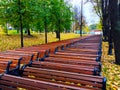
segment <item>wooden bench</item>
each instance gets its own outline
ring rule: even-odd
[[[93,36],[85,38],[79,41],[82,43],[87,43],[85,42],[90,43],[100,43],[101,45],[102,40],[100,35],[97,39],[97,37],[91,37]]]
[[[80,65],[82,66],[78,65],[66,64],[60,63],[50,62],[44,61],[46,62],[42,61],[34,61],[33,63],[32,61],[31,67],[42,68],[51,69],[65,71],[79,73],[91,75],[100,75],[100,70],[97,68],[93,66],[88,66]]]
[[[87,54],[81,53],[83,54],[79,53],[71,52],[67,52],[61,51],[63,52],[56,52],[55,55],[63,55],[70,56],[68,55],[72,56],[76,56],[87,57],[94,57],[92,58],[101,57],[99,55],[91,54]]]
[[[64,58],[71,59],[77,59],[81,60],[79,59],[90,60],[99,62],[101,58],[99,57],[90,57],[78,56],[66,55],[62,55],[54,54],[50,54],[49,57]]]
[[[15,90],[19,89],[17,90],[22,89],[23,89],[27,90],[25,89],[30,90],[86,90],[84,88],[80,87],[76,87],[74,86],[61,84],[48,82],[44,81],[37,80],[26,78],[14,76],[5,74],[2,74],[0,77],[0,89],[3,90]],[[89,90],[91,90],[90,88]]]
[[[20,70],[20,66],[21,67],[20,63],[22,59],[22,58],[16,56],[12,57],[14,56],[4,57],[6,56],[0,56],[0,62],[5,61],[3,62],[7,62],[12,61],[12,62],[9,68],[9,74],[18,75],[19,75],[20,71],[19,73]]]
[[[99,62],[87,60],[82,59],[78,60],[80,59],[75,59],[61,58],[52,57],[48,57],[41,60],[42,61],[53,62],[67,64],[78,65],[82,66],[80,65],[90,66],[94,66],[100,70],[101,72],[101,68],[102,64]]]
[[[101,55],[103,53],[101,51],[89,49],[80,49],[76,48],[72,49],[73,48],[68,48],[64,50],[59,50],[59,52],[67,52],[80,54],[88,54]]]
[[[80,47],[81,46],[91,47],[89,46],[100,48],[101,46],[101,44],[99,43],[89,43],[86,42],[82,43],[76,43],[72,46]]]
[[[74,48],[85,49],[90,49],[97,50],[101,50],[101,47],[93,46],[86,46],[82,45],[84,46],[76,46],[78,47],[74,46],[70,46],[70,48]]]
[[[15,50],[7,50],[6,52],[14,53],[23,54],[28,54],[33,55],[33,60],[37,60],[39,58],[40,54],[40,52],[31,51],[27,51]]]
[[[60,55],[73,56],[79,56],[84,57],[97,58],[101,59],[101,52],[99,51],[100,52],[88,51],[89,50],[84,51],[80,50],[82,51],[78,50],[80,51],[73,49],[75,50],[61,50],[57,52],[55,52],[55,55]]]
[[[68,48],[66,47],[71,47],[71,46],[81,43],[79,44],[85,43],[83,44],[87,43],[87,38],[91,38],[89,37],[82,37],[84,38],[80,38],[72,39],[68,41],[67,40],[64,42],[63,40],[63,44],[63,45],[61,49],[63,49],[61,50]],[[97,38],[98,42],[97,42],[93,44],[98,44],[100,46],[102,45],[100,44],[101,42],[100,43],[98,39]],[[92,43],[92,41],[89,42],[88,40],[88,43]],[[64,45],[64,43],[65,43],[67,44]],[[93,39],[93,41],[94,41],[94,40]]]
[[[36,57],[38,58],[42,58],[47,57],[50,53],[50,49],[42,49],[42,46],[41,48],[39,47],[40,48],[34,47],[26,47],[28,48],[16,49],[16,51],[21,51],[25,52],[23,51],[32,52],[36,52],[40,54]]]
[[[90,49],[85,49],[73,48],[67,48],[63,50],[65,51],[69,51],[82,52],[87,52],[85,53],[89,52],[92,53],[96,53],[96,54],[101,51]]]
[[[33,60],[33,56],[35,55],[31,54],[27,54],[16,52],[2,52],[1,54],[0,52],[0,57],[4,56],[4,57],[8,58],[6,57],[15,57],[13,56],[17,57],[16,56],[20,58],[21,56],[22,59],[20,63],[21,65],[24,64],[30,64]]]
[[[0,74],[3,73],[9,73],[10,69],[10,65],[12,64],[12,61],[8,60],[8,61],[1,60],[0,63]]]
[[[80,41],[85,42],[86,42],[86,41],[90,43],[92,42],[93,43],[101,43],[101,38],[95,38],[87,37],[89,38],[84,38],[86,39]]]
[[[49,69],[37,68],[31,67],[27,67],[23,69],[23,72],[22,77],[28,78],[36,80],[40,80],[49,82],[54,83],[52,82],[60,84],[69,85],[77,87],[84,88],[83,90],[85,89],[86,90],[106,90],[106,78],[104,78],[101,76],[97,76],[82,74],[68,72],[62,71],[53,70]],[[79,89],[77,90],[81,90],[83,89]]]
[[[60,50],[58,52],[55,52],[55,54],[58,54],[58,55],[71,55],[74,56],[75,55],[76,56],[77,55],[77,56],[97,57],[98,56],[99,58],[101,58],[101,50],[97,50],[98,47],[100,47],[96,45],[96,42],[95,45],[92,45],[91,43],[86,43],[86,45],[83,45],[83,44],[79,43],[79,45],[73,45],[73,46],[66,49]],[[89,51],[87,50],[87,55],[86,55],[86,51],[84,51],[84,53],[82,53],[83,51],[82,50],[84,50],[84,49],[89,49]],[[79,50],[79,52],[75,51],[75,49],[78,49]],[[71,50],[74,49],[74,51]],[[95,52],[97,50],[98,52]],[[93,54],[93,51],[95,54]],[[69,49],[71,49],[70,51]],[[81,49],[79,50],[79,49]],[[89,48],[90,48],[90,49]],[[69,51],[68,50],[69,50]],[[81,50],[81,51],[80,50]],[[75,52],[74,51],[75,51]],[[91,53],[92,52],[92,53]],[[97,54],[96,53],[97,53]],[[96,55],[95,55],[96,54]]]

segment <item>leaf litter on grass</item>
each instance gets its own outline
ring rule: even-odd
[[[7,51],[5,50],[20,48],[20,35],[10,35],[0,34],[0,51]],[[44,33],[40,33],[40,34],[35,33],[34,35],[33,33],[31,37],[26,35],[24,35],[24,47],[33,46],[31,45],[45,44],[45,38]],[[63,40],[72,38],[76,38],[80,37],[79,34],[69,33],[61,33],[61,40]],[[56,34],[54,33],[55,34],[49,33],[48,34],[48,42],[54,42],[59,40],[57,39],[56,38]]]
[[[114,50],[113,51],[113,55],[108,55],[108,46],[107,42],[103,42],[102,45],[102,75],[107,78],[107,90],[120,90],[120,65],[116,65],[115,63],[115,59]]]

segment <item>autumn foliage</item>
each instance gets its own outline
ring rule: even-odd
[[[115,59],[114,54],[112,55],[108,55],[108,43],[104,42],[102,44],[102,75],[106,77],[107,79],[107,90],[120,90],[120,66],[115,64]]]

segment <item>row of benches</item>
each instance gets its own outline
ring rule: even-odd
[[[25,48],[14,50],[9,50],[5,52],[0,54],[0,56],[5,56],[6,58],[11,57],[13,57],[12,62],[8,65],[8,69],[12,68],[10,67],[16,67],[12,70],[7,70],[10,71],[5,74],[1,74],[0,79],[0,88],[3,90],[15,90],[20,88],[27,89],[32,90],[30,89],[39,90],[44,90],[48,89],[53,90],[59,89],[60,90],[106,90],[106,79],[101,76],[100,77],[101,69],[101,65],[100,61],[101,55],[101,38],[98,34],[97,36],[92,36],[86,37],[82,39],[78,39],[69,40],[58,42],[51,43],[46,45],[40,45],[27,48]],[[18,75],[20,77],[15,76],[11,76],[14,75]],[[15,58],[15,57],[20,57],[16,59]],[[8,75],[8,74],[12,74],[12,75]],[[14,64],[11,63],[14,62]]]
[[[73,43],[74,43],[80,39],[78,37],[77,39],[61,41],[59,42],[50,43],[46,45],[39,45],[25,48],[13,50],[8,50],[4,52],[1,52],[0,55],[0,65],[2,66],[3,62],[6,66],[10,67],[6,69],[6,67],[2,67],[0,68],[0,73],[4,72],[9,73],[11,72],[9,71],[13,71],[13,73],[20,69],[21,65],[27,64],[31,64],[31,62],[35,60],[35,61],[39,59],[41,59],[45,57],[49,56],[50,53],[53,53],[64,47],[67,47]],[[11,67],[8,66],[12,65],[11,66]]]

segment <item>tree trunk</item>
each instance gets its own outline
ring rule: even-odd
[[[59,30],[55,30],[56,35],[56,39],[57,37],[59,40],[60,36]]]
[[[102,15],[103,19],[102,20],[102,24],[103,36],[103,41],[108,41],[107,31],[106,26],[106,17],[107,19],[106,14],[106,8],[105,4],[106,6],[105,2],[106,4],[105,0],[101,0]]]
[[[103,33],[104,39],[102,40],[107,41],[108,41],[109,47],[108,51],[108,55],[112,55],[112,46],[113,48],[112,43],[112,34],[110,20],[110,10],[109,1],[107,0],[102,0],[102,14],[103,18],[102,23],[103,25],[102,30],[103,28]]]
[[[46,45],[48,41],[47,40],[47,32],[48,32],[47,28],[46,17],[45,18],[44,24],[45,28],[45,43]]]
[[[118,13],[116,12],[120,11],[118,9],[118,0],[110,0],[110,16],[111,24],[111,28],[113,36],[114,47],[115,53],[115,62],[116,64],[120,64],[120,29],[119,31],[120,28],[117,26],[119,25],[118,22],[119,17],[118,19]],[[120,21],[120,20],[119,19],[119,21]]]
[[[61,37],[60,37],[61,25],[61,21],[59,17],[59,25],[58,36],[60,42]]]
[[[113,39],[112,35],[113,37],[112,33],[111,24],[112,23],[110,18],[111,10],[110,12],[111,5],[110,7],[110,2],[107,3],[109,3],[108,8],[109,9],[108,12],[109,16],[108,21],[108,28],[109,32],[108,35],[109,33],[108,38],[108,45],[109,43],[108,55],[112,55],[114,53],[112,52],[113,46]]]
[[[31,28],[27,28],[27,32],[28,36],[31,36],[30,29]]]
[[[16,28],[17,30],[18,35],[20,32],[20,28]]]
[[[21,48],[24,47],[23,38],[23,27],[22,18],[22,14],[20,13],[21,9],[21,2],[22,1],[18,0],[19,13],[19,20],[20,26],[21,38]]]
[[[109,43],[108,55],[112,55],[112,50],[113,46],[112,39],[112,32],[110,28],[109,31],[109,40],[108,45]]]
[[[6,27],[5,31],[6,35],[8,35],[8,31],[7,22],[6,20]]]
[[[82,23],[83,19],[83,15],[82,17],[83,13],[83,0],[81,2],[81,13],[80,22],[81,20],[80,27],[80,35],[82,38],[82,31],[83,21]]]

